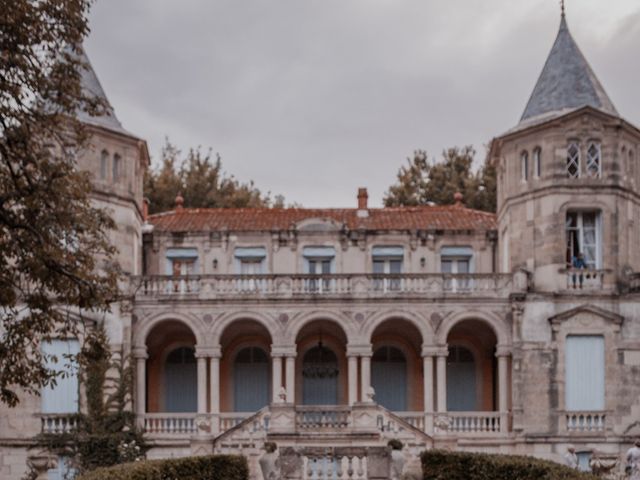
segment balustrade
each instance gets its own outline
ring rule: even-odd
[[[343,429],[350,425],[351,421],[350,416],[351,410],[347,407],[305,407],[296,407],[296,427],[303,430],[314,429]]]
[[[527,287],[514,280],[514,275],[510,274],[351,274],[307,275],[289,274],[270,275],[211,275],[189,276],[155,276],[137,277],[134,282],[136,296],[140,298],[148,297],[153,298],[195,296],[199,298],[262,297],[290,298],[298,296],[346,296],[369,297],[402,296],[406,297],[431,295],[472,294],[505,297],[514,291],[518,291]]]
[[[144,432],[153,435],[189,435],[197,433],[196,414],[186,413],[182,414],[178,413],[148,413],[143,416],[143,426]]]
[[[78,428],[79,420],[78,415],[60,414],[41,414],[41,431],[45,434],[59,434],[70,433]]]
[[[565,416],[566,426],[566,431],[574,433],[596,433],[605,431],[606,421],[606,412],[598,411],[585,411],[583,412],[566,412]]]
[[[445,414],[438,414],[435,423],[436,429],[441,432],[445,432],[459,434],[471,434],[475,435],[494,434],[499,434],[501,430],[501,416],[500,412],[449,412]]]
[[[326,453],[308,453],[302,457],[303,465],[303,480],[327,480],[331,479],[362,480],[367,480],[368,478],[366,454],[363,453],[359,455],[354,453],[348,454],[342,454],[335,451],[331,451]]]
[[[603,288],[605,281],[605,270],[583,269],[576,269],[572,268],[566,270],[566,288],[576,290],[600,290]]]

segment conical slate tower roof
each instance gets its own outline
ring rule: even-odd
[[[552,117],[586,106],[590,106],[612,115],[619,116],[613,104],[571,35],[569,31],[564,13],[563,13],[560,26],[560,30],[522,117],[521,123],[539,117]]]
[[[87,93],[91,95],[102,99],[106,106],[104,114],[100,116],[92,116],[85,112],[80,110],[77,114],[78,119],[82,122],[129,135],[132,135],[124,129],[115,114],[115,112],[105,93],[86,53],[83,47],[79,47],[79,60],[85,65],[81,72],[81,82],[83,90]]]

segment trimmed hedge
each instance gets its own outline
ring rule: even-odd
[[[76,480],[172,480],[176,479],[183,480],[248,480],[249,474],[247,463],[245,458],[241,456],[221,455],[215,455],[159,460],[147,460],[119,465],[112,467],[96,469],[80,476]]]
[[[425,451],[421,456],[424,480],[589,480],[597,478],[591,475],[575,471],[556,463],[525,456],[519,456],[440,451],[436,450]]]

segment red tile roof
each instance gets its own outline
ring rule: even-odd
[[[255,208],[197,209],[185,209],[160,213],[149,216],[149,222],[155,226],[156,231],[177,232],[190,232],[223,230],[232,231],[263,231],[286,230],[291,228],[301,221],[314,218],[321,219],[329,219],[344,225],[350,230],[364,229],[369,230],[478,230],[483,231],[496,229],[496,218],[495,214],[469,209],[459,205],[443,206],[397,207],[373,209],[368,209],[368,217],[362,218],[358,216],[358,209],[317,209],[287,208],[277,209]]]

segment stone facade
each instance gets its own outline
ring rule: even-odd
[[[119,229],[111,234],[129,281],[122,286],[130,298],[103,319],[113,345],[131,353],[136,363],[135,411],[153,446],[150,458],[219,452],[244,453],[250,460],[253,478],[260,478],[258,464],[264,442],[276,441],[293,478],[311,478],[323,469],[351,468],[356,478],[383,478],[389,463],[386,441],[399,438],[404,444],[405,468],[415,470],[418,451],[434,447],[533,455],[559,461],[571,443],[583,458],[595,448],[605,457],[619,458],[640,431],[640,275],[640,254],[635,242],[640,221],[639,170],[640,131],[619,117],[584,59],[561,59],[578,52],[564,21],[552,53],[553,65],[572,65],[581,85],[591,85],[597,94],[572,98],[570,89],[554,97],[553,75],[543,75],[530,104],[537,116],[526,115],[518,126],[493,140],[489,157],[498,170],[498,214],[468,210],[459,198],[455,206],[378,209],[368,207],[365,191],[359,191],[357,209],[189,210],[177,199],[176,210],[148,217],[143,214],[142,177],[149,160],[144,142],[123,131],[113,113],[108,123],[92,124],[93,140],[79,166],[96,173],[94,201],[111,209]],[[41,414],[40,399],[26,396],[16,409],[0,409],[0,474],[10,480],[21,478],[28,460],[44,471],[58,460],[30,447],[32,437],[42,430],[73,428],[63,416]],[[582,338],[602,346],[601,364],[594,360],[593,380],[579,366],[572,345]],[[589,397],[603,395],[597,408],[576,408],[574,389]],[[584,252],[585,268],[576,268],[575,257]]]

